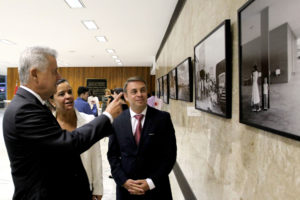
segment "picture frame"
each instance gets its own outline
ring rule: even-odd
[[[169,73],[168,78],[169,76],[169,98],[172,99],[177,100],[178,87],[177,84],[177,68],[172,69]]]
[[[300,125],[299,121],[300,115],[300,96],[299,89],[300,85],[299,76],[299,58],[297,55],[297,41],[299,41],[300,35],[299,31],[300,25],[298,22],[300,17],[299,9],[300,5],[300,1],[294,0],[281,1],[279,0],[268,1],[264,0],[259,1],[249,0],[238,10],[239,58],[239,75],[240,123],[271,132],[291,139],[300,140]]]
[[[159,90],[160,94],[159,92],[159,98],[162,98],[164,94],[163,88],[163,84],[162,77],[161,77],[157,80],[159,80]]]
[[[190,102],[194,101],[193,100],[193,71],[192,66],[191,57],[188,57],[178,65],[176,66],[177,76],[177,89],[178,87],[177,99],[180,100]]]
[[[160,98],[161,91],[160,90],[160,83],[159,79],[160,78],[156,79],[156,94],[157,98]]]
[[[105,79],[99,79],[91,78],[87,78],[86,81],[86,85],[89,90],[92,90],[94,95],[98,97],[99,100],[100,98],[100,101],[105,94],[105,90],[107,87],[107,80]]]
[[[225,20],[199,42],[194,46],[194,63],[195,85],[195,108],[199,110],[227,118],[231,118],[232,108],[232,69],[231,42],[230,19]]]
[[[166,76],[165,74],[162,78],[163,82],[163,92],[164,90],[163,95],[163,102],[167,104],[169,104],[169,77],[167,73]]]

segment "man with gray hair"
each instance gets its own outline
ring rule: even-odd
[[[26,199],[50,200],[69,199],[91,199],[91,193],[87,176],[79,155],[88,149],[95,143],[102,138],[112,133],[112,124],[113,118],[117,117],[121,111],[121,106],[119,101],[120,95],[108,106],[105,113],[84,126],[71,132],[61,129],[55,118],[45,105],[45,101],[56,91],[56,83],[60,76],[57,70],[56,55],[56,50],[43,47],[30,47],[23,52],[20,58],[19,75],[21,85],[6,111],[3,120],[3,128],[4,138],[11,165],[11,171],[15,187],[13,200]]]

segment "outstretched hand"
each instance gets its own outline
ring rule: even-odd
[[[122,104],[120,100],[120,99],[123,94],[124,93],[119,93],[121,94],[118,94],[116,98],[111,102],[110,102],[105,111],[111,114],[112,117],[115,118],[122,112],[122,106],[121,106]]]

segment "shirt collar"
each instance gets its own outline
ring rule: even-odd
[[[138,114],[134,112],[131,108],[130,106],[129,110],[130,112],[130,116],[133,117]],[[147,110],[147,105],[146,108],[139,114],[143,114],[145,117]]]
[[[40,101],[42,105],[45,105],[45,101],[43,100],[42,99],[38,94],[29,88],[23,85],[19,86],[32,94]]]

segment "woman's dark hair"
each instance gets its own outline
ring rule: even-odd
[[[60,85],[61,83],[68,82],[66,79],[62,78],[63,79],[60,79],[56,82],[56,86]]]

